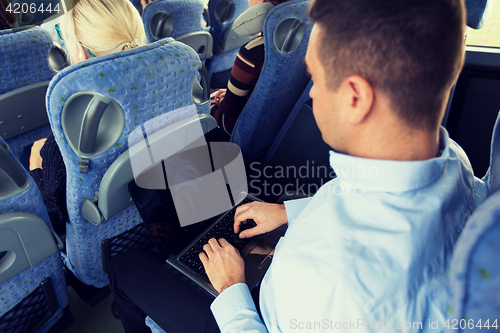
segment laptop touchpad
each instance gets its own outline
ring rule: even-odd
[[[263,238],[258,244],[245,258],[245,260],[253,264],[259,268],[266,267],[268,266],[268,262],[272,259],[274,252],[275,245],[268,241]]]

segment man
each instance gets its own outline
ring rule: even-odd
[[[276,205],[255,202],[238,207],[235,216],[235,232],[239,232],[240,224],[251,217],[258,225],[240,233],[240,237],[250,237],[273,229],[288,222],[287,232],[277,245],[272,263],[261,284],[258,302],[254,301],[244,281],[244,264],[237,251],[224,240],[211,239],[200,256],[211,282],[220,294],[210,306],[221,332],[266,331],[274,332],[350,330],[362,331],[385,330],[429,330],[443,327],[446,314],[446,270],[453,246],[467,218],[475,207],[475,194],[484,189],[484,184],[475,179],[465,154],[440,126],[449,94],[463,64],[464,0],[312,0],[309,10],[310,18],[316,23],[311,34],[305,61],[314,83],[311,93],[314,115],[324,140],[333,148],[329,160],[338,177],[324,185],[313,198],[290,201]],[[148,314],[167,331],[189,331],[182,319],[172,325],[175,316],[193,304],[208,304],[208,300],[197,301],[182,299],[175,310],[171,299],[153,309],[136,304],[138,298],[148,298],[147,291],[123,292],[124,288],[113,288],[122,309],[129,305]],[[193,331],[213,331],[206,310],[200,310],[200,315],[193,314],[189,322],[200,323]],[[117,269],[110,276],[114,287],[126,271]],[[170,298],[167,289],[159,297]],[[166,314],[159,313],[167,306]]]

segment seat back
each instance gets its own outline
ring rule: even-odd
[[[181,0],[158,0],[148,4],[145,8],[142,16],[146,33],[150,42],[156,41],[167,37],[171,37],[192,47],[198,54],[202,61],[212,56],[212,50],[213,46],[212,37],[205,26],[205,23],[203,18],[204,4],[202,0],[191,0],[187,1]]]
[[[208,6],[210,21],[210,31],[214,40],[214,45],[219,45],[227,31],[230,30],[232,25],[236,18],[249,8],[248,0],[209,0]]]
[[[500,260],[500,244],[498,240],[500,234],[500,113],[492,137],[490,168],[485,178],[489,193],[488,197],[475,211],[469,219],[456,245],[451,262],[449,275],[450,281],[449,291],[450,293],[448,318],[450,319],[450,327],[454,327],[460,330],[471,329],[478,331],[497,331],[500,317],[500,268],[497,264]],[[461,321],[465,319],[465,327]],[[482,325],[481,329],[476,325]],[[493,325],[497,325],[496,329]]]
[[[63,315],[63,309],[67,306],[69,301],[61,256],[53,237],[53,230],[39,191],[34,182],[15,157],[8,149],[7,144],[0,137],[0,296],[0,332],[45,332]]]
[[[147,37],[150,42],[154,42],[167,37],[171,37],[177,40],[179,37],[189,33],[201,31],[206,31],[203,21],[203,16],[204,4],[203,0],[157,0],[148,4],[143,11],[142,17]]]
[[[309,96],[309,92],[312,85],[312,80],[305,89],[273,143],[269,148],[262,162],[253,162],[248,176],[252,194],[268,202],[276,202],[280,196],[287,192],[297,192],[308,197],[314,195],[319,188],[335,176],[329,164],[329,152],[331,148],[324,141],[314,118],[312,110],[312,101]],[[269,177],[280,170],[294,170],[294,172],[286,172],[280,177]],[[265,182],[270,186],[266,187],[275,189],[267,192],[264,187]],[[303,173],[302,170],[314,170],[314,172]],[[296,175],[298,169],[300,177]]]
[[[236,18],[249,8],[248,0],[210,0],[208,4],[210,21],[210,32],[213,38],[214,54],[212,58],[207,61],[207,67],[209,74],[211,88],[226,88],[230,76],[231,70],[239,50],[238,44],[240,46],[252,39],[245,36],[240,36],[234,35],[230,38],[236,38],[240,40],[233,48],[225,47],[224,43],[230,33],[231,27]]]
[[[67,252],[66,263],[75,276],[88,286],[103,287],[108,284],[108,278],[103,269],[101,243],[106,240],[112,241],[118,237],[120,250],[136,246],[143,246],[148,237],[135,206],[131,204],[116,215],[92,224],[82,214],[82,204],[88,200],[99,200],[99,186],[106,172],[116,159],[128,149],[128,137],[134,129],[149,120],[165,113],[181,119],[190,115],[176,109],[192,105],[195,113],[209,113],[208,86],[206,71],[196,53],[186,45],[169,39],[156,42],[142,47],[94,58],[71,66],[60,72],[51,82],[47,95],[49,119],[67,170],[67,205],[70,223],[66,227]],[[203,87],[195,80],[200,70]],[[134,235],[127,237],[129,231],[139,236],[137,243]]]
[[[279,5],[272,9],[267,15],[264,26],[265,61],[261,74],[252,94],[240,115],[233,130],[231,141],[240,146],[247,164],[264,155],[267,150],[274,140],[309,81],[303,61],[305,56],[312,24],[307,21],[306,13],[308,0],[294,0]]]
[[[30,27],[21,29],[7,30],[0,36],[0,106],[0,135],[6,140],[15,156],[19,158],[24,148],[38,139],[49,136],[50,132],[45,104],[45,98],[46,90],[50,81],[57,71],[66,66],[66,60],[64,52],[54,43],[49,33],[39,27]]]

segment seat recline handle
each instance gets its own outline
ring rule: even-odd
[[[299,29],[299,28],[304,24],[299,21],[295,21],[290,28],[290,30],[287,35],[283,44],[282,51],[285,52],[290,52],[295,37]]]
[[[164,29],[166,22],[169,16],[165,13],[161,15],[158,23],[155,35],[158,41],[159,40],[163,38],[162,33]]]
[[[104,96],[94,96],[88,106],[85,112],[80,134],[79,150],[85,154],[90,154],[94,153],[95,149],[95,145],[100,121],[106,109],[109,105],[111,103],[111,99]]]

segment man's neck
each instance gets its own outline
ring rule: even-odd
[[[437,157],[439,152],[439,129],[432,131],[417,130],[411,129],[405,126],[395,126],[395,124],[387,124],[387,126],[383,126],[375,131],[368,132],[358,137],[357,144],[353,145],[348,152],[349,155],[357,156],[367,158],[388,160],[409,161],[425,160]]]

